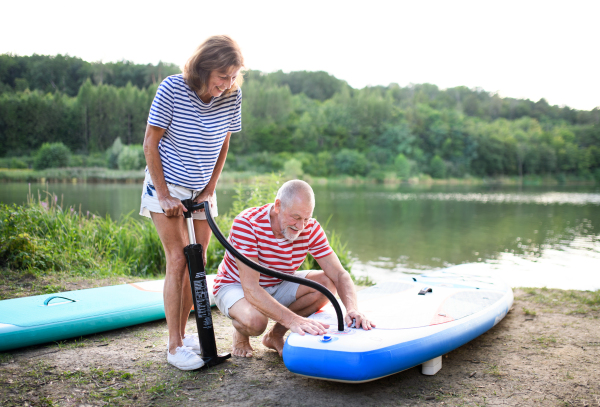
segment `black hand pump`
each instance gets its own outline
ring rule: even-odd
[[[231,357],[231,353],[218,354],[216,344],[212,319],[210,300],[209,296],[203,259],[203,250],[202,245],[196,243],[192,214],[194,209],[192,200],[181,201],[188,211],[184,212],[189,238],[189,245],[184,248],[184,253],[187,260],[190,283],[195,312],[195,316],[202,357],[205,366],[211,367],[219,364]]]

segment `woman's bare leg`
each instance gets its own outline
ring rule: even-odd
[[[182,249],[188,244],[187,229],[185,225],[183,217],[167,217],[166,215],[157,213],[151,213],[152,218],[164,248],[166,257],[166,271],[165,282],[163,292],[165,311],[169,334],[169,352],[173,354],[176,348],[182,346],[182,332],[185,332],[185,324],[181,325],[182,315],[182,308],[186,301],[191,304],[191,292],[189,285],[186,260]],[[184,281],[187,281],[187,291],[189,295],[187,300],[182,295],[185,286]],[[189,314],[191,305],[187,308]]]

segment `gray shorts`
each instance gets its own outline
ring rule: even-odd
[[[164,212],[159,203],[158,197],[149,174],[146,172],[141,200],[140,215],[151,218],[151,212],[160,213],[164,213]],[[167,183],[168,190],[171,196],[180,200],[187,199],[195,199],[202,191],[186,189],[187,188]],[[214,194],[214,202],[211,206],[211,215],[214,217],[218,216],[218,212],[216,194]],[[205,213],[198,211],[192,215],[192,218],[196,220],[205,220],[206,218]]]
[[[235,303],[244,298],[244,294],[242,286],[240,283],[234,283],[232,284],[227,284],[220,288],[215,297],[215,302],[220,311],[230,319],[229,310]],[[272,296],[277,301],[285,307],[289,307],[296,299],[296,295],[299,285],[298,283],[283,281],[281,283],[271,287],[264,288],[266,292]],[[297,277],[306,277],[312,270],[298,270],[293,275]]]

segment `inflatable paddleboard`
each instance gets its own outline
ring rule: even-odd
[[[0,301],[0,351],[7,350],[86,335],[148,322],[165,318],[163,298],[163,290],[164,280],[157,280],[143,282],[96,288],[19,298]],[[206,275],[211,306],[215,306],[212,290],[215,275]]]
[[[369,382],[420,365],[424,374],[434,374],[441,369],[441,356],[476,338],[500,322],[510,309],[513,302],[513,292],[508,285],[489,277],[462,276],[459,266],[414,277],[404,277],[372,286],[357,293],[359,309],[377,324],[377,328],[367,331],[361,329],[347,328],[342,332],[337,331],[337,319],[331,304],[309,317],[331,325],[325,336],[300,335],[292,333],[288,336],[283,351],[283,359],[286,366],[291,372],[313,378],[344,382]]]

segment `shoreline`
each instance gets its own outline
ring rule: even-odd
[[[391,176],[383,179],[355,176],[342,175],[329,177],[315,177],[305,174],[298,177],[310,183],[321,185],[384,185],[393,186],[408,185],[412,186],[419,185],[445,185],[452,186],[467,185],[474,186],[481,185],[514,186],[591,186],[599,184],[596,180],[577,177],[527,176],[522,178],[502,176],[493,178],[480,178],[476,177],[433,179],[428,175],[417,176],[404,180]],[[52,183],[119,183],[130,184],[144,181],[144,170],[127,171],[113,170],[100,167],[83,168],[79,167],[67,168],[50,169],[41,171],[18,169],[0,169],[0,182],[5,183],[19,182]],[[223,171],[219,182],[223,184],[251,184],[259,180],[269,177],[271,173],[239,172]],[[279,174],[285,179],[293,179],[285,174]]]

